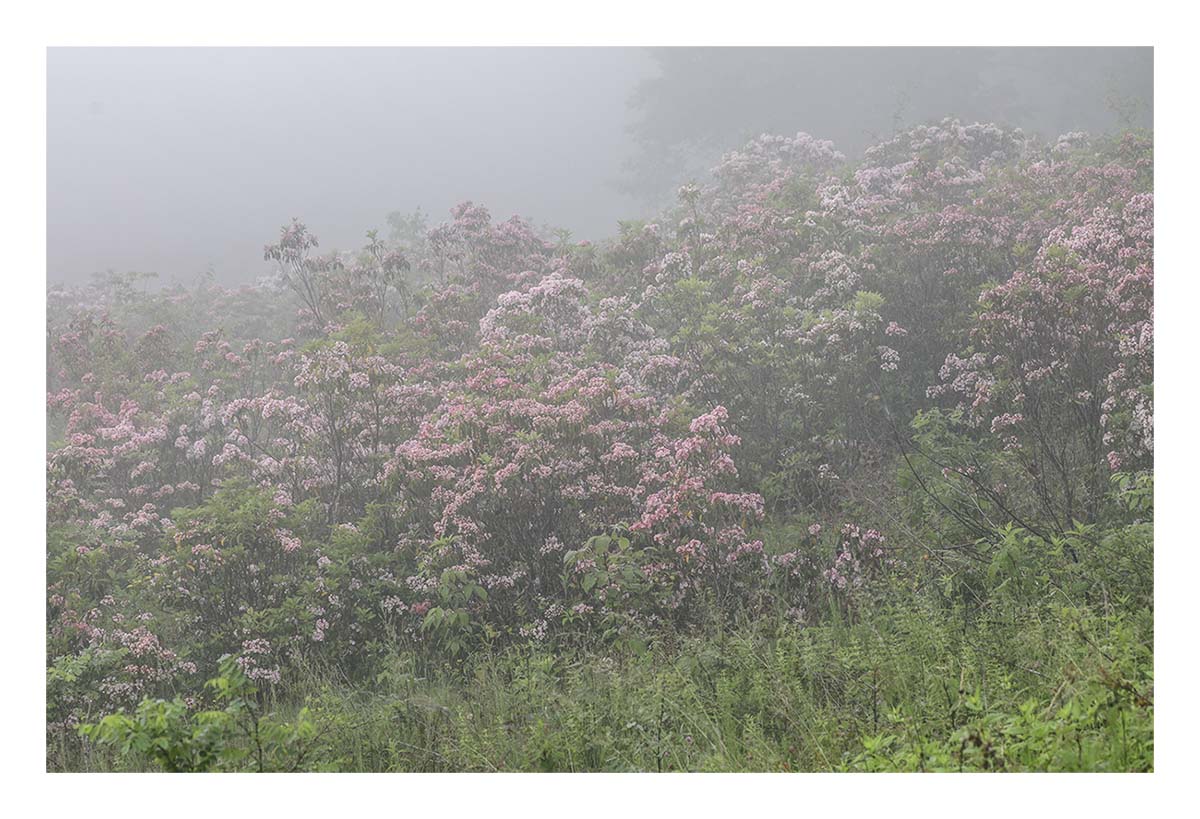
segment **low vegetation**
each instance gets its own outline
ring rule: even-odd
[[[398,215],[358,253],[318,255],[318,241],[296,220],[265,251],[279,273],[251,287],[152,286],[133,274],[49,293],[47,518],[47,766],[53,770],[686,771],[1147,771],[1153,769],[1153,154],[1149,134],[1097,139],[1070,133],[1047,145],[1016,131],[949,120],[896,135],[853,162],[810,136],[762,137],[733,153],[655,222],[622,223],[618,236],[592,245],[461,204],[441,226]]]

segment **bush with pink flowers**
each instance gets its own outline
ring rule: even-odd
[[[1060,558],[1076,582],[1116,571],[1145,603],[1145,566],[1104,557],[1149,515],[1123,501],[1153,476],[1153,210],[1151,141],[1142,135],[1092,140],[1073,134],[1047,145],[1016,131],[948,120],[899,134],[852,161],[812,136],[761,137],[727,156],[708,182],[682,187],[677,205],[596,245],[546,237],[518,218],[496,222],[484,207],[465,202],[442,224],[400,243],[370,232],[360,253],[320,255],[316,237],[294,220],[264,252],[278,273],[236,291],[205,284],[140,291],[128,276],[50,292],[48,326],[47,459],[49,726],[55,737],[148,697],[200,697],[202,683],[228,655],[263,697],[284,697],[315,667],[366,680],[399,650],[434,666],[462,668],[472,656],[519,646],[638,649],[715,629],[770,622],[801,629],[860,622],[901,596],[937,607],[979,606],[987,584],[1020,565],[1037,574]],[[1100,586],[1080,582],[1081,604]]]

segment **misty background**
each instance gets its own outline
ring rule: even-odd
[[[949,116],[1016,126],[1049,137],[1072,130],[1099,132],[1153,125],[1153,56],[1150,48],[697,48],[675,49],[581,48],[266,48],[54,48],[48,50],[47,269],[49,283],[81,283],[100,271],[157,273],[161,280],[191,280],[207,271],[223,283],[247,282],[270,269],[261,250],[293,216],[302,218],[320,239],[322,251],[359,248],[369,228],[387,235],[388,213],[422,210],[435,226],[457,201],[475,200],[500,220],[517,213],[537,225],[567,228],[576,239],[601,239],[615,232],[618,221],[654,212],[682,181],[699,177],[720,155],[759,133],[809,131],[851,156],[904,127]]]

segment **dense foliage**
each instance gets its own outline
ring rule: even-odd
[[[1152,142],[1143,134],[1096,140],[1070,133],[1049,146],[994,126],[947,121],[902,133],[852,162],[811,136],[762,137],[723,159],[706,184],[681,188],[678,205],[651,223],[624,223],[611,241],[572,243],[466,202],[432,230],[410,219],[387,240],[372,231],[360,253],[323,255],[305,224],[293,220],[264,252],[278,274],[251,287],[151,287],[129,275],[48,294],[48,763],[52,768],[281,769],[1148,769],[1152,767],[1153,277]]]

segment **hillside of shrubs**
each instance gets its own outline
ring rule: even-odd
[[[762,136],[733,153],[653,220],[622,222],[614,237],[590,243],[464,202],[441,224],[396,214],[356,252],[327,252],[301,220],[288,222],[263,252],[276,273],[245,287],[163,284],[133,273],[48,291],[46,687],[47,769],[54,771],[1148,771],[1153,769],[1153,135],[1034,137],[995,126],[948,120],[903,132],[851,160],[812,136]]]

